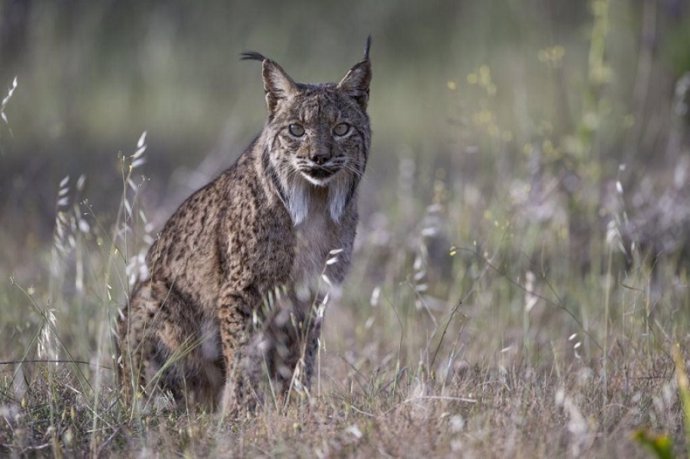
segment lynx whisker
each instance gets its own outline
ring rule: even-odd
[[[355,176],[356,178],[360,178],[363,174],[363,171],[362,171],[354,166],[347,163],[346,163],[339,167],[342,167],[340,168],[349,172]]]

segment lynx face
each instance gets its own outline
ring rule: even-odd
[[[370,125],[366,111],[371,73],[368,59],[354,66],[338,84],[330,83],[316,85],[296,83],[274,62],[264,58],[263,65],[263,76],[269,115],[265,130],[268,162],[275,175],[295,225],[301,223],[307,216],[312,205],[311,198],[315,188],[326,188],[330,217],[337,223],[351,198],[365,169],[370,141]]]

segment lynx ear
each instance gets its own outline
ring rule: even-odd
[[[280,65],[257,52],[249,51],[241,54],[241,60],[256,60],[262,62],[262,74],[265,94],[268,110],[271,115],[275,112],[277,104],[281,100],[288,99],[294,96],[298,91],[297,85],[283,69]]]
[[[262,72],[266,101],[269,112],[273,114],[279,101],[291,98],[298,92],[296,84],[287,73],[283,70],[281,66],[269,59],[264,59],[262,66]]]
[[[351,68],[342,80],[338,83],[337,87],[357,102],[363,110],[366,110],[369,96],[369,89],[371,78],[371,66],[369,58],[369,51],[371,43],[371,37],[369,36],[366,44],[364,60],[360,62]]]

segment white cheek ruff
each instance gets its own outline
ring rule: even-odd
[[[308,183],[298,178],[294,178],[288,185],[287,190],[288,210],[295,226],[303,222],[307,217],[309,210],[309,194]]]
[[[345,209],[348,200],[348,196],[350,192],[351,182],[354,178],[348,174],[341,173],[335,175],[333,181],[329,187],[328,198],[330,216],[334,222],[338,223]]]
[[[308,218],[312,204],[311,202],[313,189],[312,186],[319,187],[327,187],[328,192],[327,205],[328,212],[330,217],[334,222],[339,223],[347,205],[351,190],[352,182],[356,179],[353,175],[341,170],[330,176],[321,179],[313,177],[304,172],[300,171],[299,175],[292,177],[285,187],[287,202],[287,207],[292,219],[294,227],[301,224]]]

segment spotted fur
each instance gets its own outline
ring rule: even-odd
[[[349,267],[358,218],[356,203],[357,188],[366,166],[371,134],[367,108],[371,70],[368,41],[364,59],[350,69],[340,83],[310,84],[297,83],[275,62],[257,53],[244,53],[243,58],[261,61],[268,116],[262,132],[233,165],[213,181],[190,196],[169,219],[147,254],[148,278],[137,281],[118,321],[119,373],[126,401],[132,403],[134,394],[144,394],[147,401],[155,393],[170,393],[178,402],[231,411],[249,407],[262,396],[258,388],[263,375],[267,375],[272,387],[284,391],[293,386],[309,387],[321,325],[321,315],[313,313],[324,295],[322,273],[334,285],[342,282]],[[326,264],[334,255],[338,262]]]

